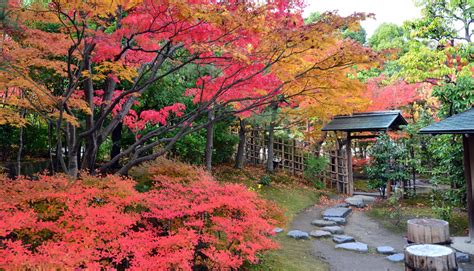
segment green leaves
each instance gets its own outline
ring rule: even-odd
[[[367,174],[370,179],[369,186],[371,188],[381,188],[385,186],[388,181],[402,181],[409,178],[406,168],[405,161],[407,155],[405,147],[391,139],[388,135],[384,134],[378,138],[376,143],[369,151],[369,157],[371,157],[371,162],[365,169]]]

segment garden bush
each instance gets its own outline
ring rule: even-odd
[[[405,162],[407,156],[406,151],[402,145],[391,139],[388,135],[384,134],[377,139],[377,141],[369,151],[370,160],[369,164],[365,167],[366,174],[370,179],[368,187],[372,189],[379,189],[381,196],[385,198],[385,189],[388,181],[401,182],[409,178]]]
[[[316,188],[321,189],[325,188],[324,187],[324,183],[320,181],[321,176],[323,172],[328,164],[328,160],[326,157],[322,156],[309,156],[305,161],[305,166],[304,175],[306,179],[310,181],[314,184]]]
[[[130,179],[124,179],[114,176],[96,177],[85,175],[79,180],[71,180],[64,176],[41,176],[35,181],[23,179],[11,180],[0,176],[0,263],[0,269],[42,269],[46,270],[63,269],[174,270],[220,270],[237,269],[246,262],[253,263],[258,261],[257,255],[267,250],[278,247],[270,238],[273,228],[279,224],[278,218],[280,214],[276,207],[240,185],[222,185],[213,180],[210,176],[197,171],[195,179],[190,183],[161,181],[151,190],[141,193],[133,189],[136,183]]]

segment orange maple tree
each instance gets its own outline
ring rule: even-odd
[[[340,28],[351,26],[366,17],[362,13],[343,18],[335,14],[326,14],[317,23],[303,25],[302,13],[303,1],[287,0],[260,2],[247,1],[173,0],[123,0],[77,1],[54,0],[46,4],[41,1],[25,4],[17,0],[8,0],[7,16],[17,20],[4,29],[1,48],[2,68],[0,72],[0,85],[2,100],[0,123],[14,123],[22,125],[26,122],[19,112],[24,108],[55,124],[56,157],[63,170],[71,175],[77,175],[79,168],[95,171],[98,151],[120,122],[137,134],[135,140],[99,169],[107,172],[117,162],[124,163],[117,173],[124,174],[133,166],[163,155],[184,135],[205,127],[207,123],[197,125],[195,121],[211,109],[216,111],[215,121],[230,115],[241,114],[262,108],[282,95],[296,103],[323,111],[330,96],[332,102],[343,99],[349,104],[357,104],[358,91],[349,91],[356,83],[346,80],[350,67],[371,62],[374,56],[354,43],[342,40]],[[201,78],[187,92],[198,106],[193,111],[187,111],[183,104],[176,103],[157,109],[135,112],[133,106],[139,103],[139,98],[155,83],[189,65],[194,65]],[[312,97],[316,104],[296,97]],[[210,65],[215,69],[214,73],[204,72]]]

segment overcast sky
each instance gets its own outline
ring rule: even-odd
[[[366,30],[369,37],[380,24],[384,22],[392,22],[401,25],[406,20],[420,17],[420,10],[414,5],[413,0],[306,0],[308,6],[305,11],[304,16],[308,16],[312,12],[317,11],[321,12],[338,10],[340,15],[349,15],[355,12],[361,12],[374,13],[377,20],[369,19],[363,22],[362,25]]]

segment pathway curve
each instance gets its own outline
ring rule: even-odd
[[[344,233],[353,237],[360,242],[366,243],[369,247],[369,253],[360,253],[339,249],[335,249],[335,244],[330,238],[316,239],[311,240],[314,254],[320,257],[328,263],[331,271],[366,271],[370,270],[379,271],[393,271],[404,270],[403,263],[394,263],[387,260],[385,255],[378,254],[374,249],[379,246],[392,246],[397,251],[401,252],[406,243],[405,239],[400,235],[395,234],[385,229],[378,223],[361,211],[354,211],[349,215],[347,223],[344,227]],[[292,229],[298,229],[309,232],[317,228],[311,225],[312,220],[321,218],[321,213],[325,207],[314,206],[300,213],[294,220],[292,224]]]
[[[407,244],[406,239],[402,235],[394,233],[386,229],[376,221],[355,207],[351,207],[353,211],[346,218],[348,208],[339,208],[329,210],[327,206],[314,206],[307,209],[296,216],[292,223],[292,229],[303,231],[297,233],[306,235],[297,237],[309,239],[308,233],[319,228],[311,224],[312,221],[323,218],[323,213],[327,216],[332,216],[345,217],[347,222],[343,227],[344,237],[349,242],[354,242],[354,238],[357,243],[351,243],[343,244],[343,246],[355,247],[366,252],[357,252],[335,248],[336,245],[332,238],[311,238],[311,242],[312,254],[326,261],[329,266],[329,270],[334,271],[393,271],[404,270],[403,258],[398,258],[399,262],[393,262],[388,260],[386,255],[379,254],[376,250],[377,247],[388,246],[394,249],[395,253],[403,253],[403,249]],[[459,270],[468,271],[474,271],[474,264],[462,262],[458,257]],[[360,202],[360,198],[354,201],[346,201],[356,206],[365,205],[365,202]],[[316,225],[326,224],[328,221],[314,221]],[[333,231],[329,229],[335,227],[328,227],[328,231]],[[397,258],[399,254],[391,256]],[[337,229],[340,234],[341,229]],[[369,249],[367,253],[367,245]],[[468,259],[468,255],[464,254]]]

